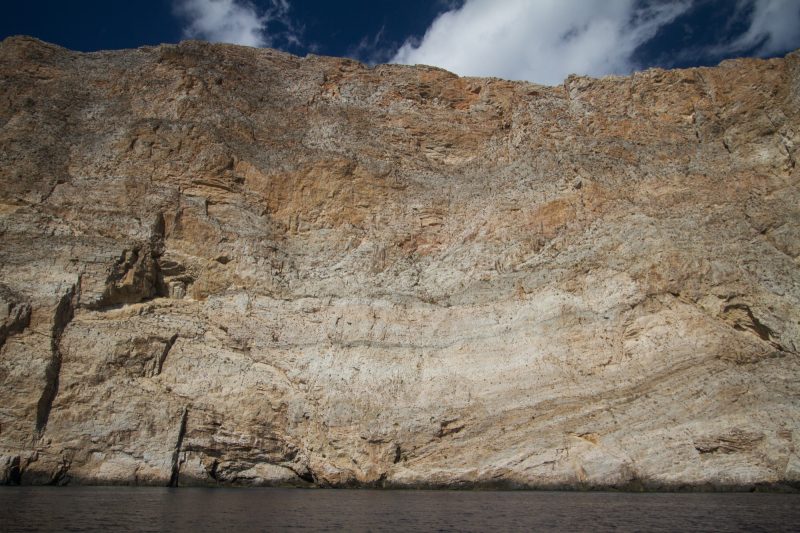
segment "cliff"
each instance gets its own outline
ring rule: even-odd
[[[437,68],[387,65],[370,68],[353,61],[199,42],[82,55],[23,36],[0,43],[0,480],[7,483],[214,484],[256,485],[733,488],[800,485],[800,169],[796,164],[800,130],[800,52],[781,59],[727,61],[715,68],[647,72],[601,79],[570,77],[559,87],[457,76]]]

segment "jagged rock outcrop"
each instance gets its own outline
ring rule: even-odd
[[[422,486],[650,487],[654,488],[788,486],[800,484],[800,170],[796,164],[800,130],[800,53],[782,59],[726,61],[716,68],[646,72],[602,79],[571,77],[557,88],[495,79],[461,78],[437,68],[385,65],[369,68],[354,61],[196,42],[82,55],[29,38],[13,37],[0,45],[0,480],[7,483],[254,484]]]

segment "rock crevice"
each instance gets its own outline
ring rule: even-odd
[[[63,333],[74,316],[78,294],[76,288],[79,284],[70,287],[60,298],[54,312],[52,326],[50,344],[50,359],[45,369],[45,383],[38,402],[36,412],[36,432],[39,437],[44,433],[50,414],[53,402],[59,390],[59,382],[62,363],[62,356],[60,344]]]

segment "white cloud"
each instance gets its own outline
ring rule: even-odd
[[[467,0],[463,6],[446,12],[436,18],[420,42],[407,41],[397,52],[392,61],[398,63],[435,65],[462,75],[495,76],[510,79],[521,79],[548,84],[558,84],[571,73],[599,76],[616,73],[628,73],[636,67],[631,58],[637,47],[651,39],[659,29],[687,11],[691,6],[689,0],[667,0],[647,2],[632,0],[607,0],[597,1],[575,0]]]
[[[800,3],[796,0],[746,0],[739,3],[739,10],[746,10],[750,12],[750,24],[748,29],[730,43],[714,50],[721,54],[739,52],[755,49],[755,53],[759,55],[767,55],[784,52],[797,47],[800,42]]]
[[[287,0],[272,0],[270,8],[260,14],[253,4],[244,0],[175,0],[174,5],[175,13],[187,22],[183,30],[184,37],[202,39],[214,42],[222,42],[257,47],[272,46],[275,35],[268,31],[268,24],[278,23],[285,29],[277,34],[291,45],[300,45],[300,39],[288,16],[290,5]]]

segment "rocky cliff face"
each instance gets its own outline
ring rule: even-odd
[[[372,68],[344,59],[293,56],[276,51],[192,42],[134,50],[79,54],[28,38],[8,38],[0,44],[0,478],[8,483],[251,484],[422,486],[649,487],[737,487],[800,484],[800,252],[800,53],[782,59],[729,61],[716,68],[648,72],[599,80],[572,76],[558,87],[457,76],[435,68],[383,65]]]

